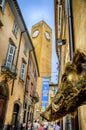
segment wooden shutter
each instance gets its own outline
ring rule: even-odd
[[[23,61],[21,67],[20,78],[23,79],[24,79],[25,68],[25,64],[26,65]]]
[[[15,23],[14,21],[12,32],[13,31],[14,34],[17,38],[18,28],[16,21]]]
[[[10,43],[8,50],[6,62],[6,66],[11,69],[13,62],[15,51],[15,46],[14,46],[11,44]]]

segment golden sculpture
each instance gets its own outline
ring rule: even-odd
[[[54,98],[51,103],[41,115],[43,117],[50,121],[53,121],[59,119],[63,117],[67,114],[70,114],[74,116],[76,112],[78,107],[86,103],[86,55],[83,53],[79,51],[77,51],[74,56],[73,61],[66,64],[65,70],[63,76],[62,74],[61,84],[58,91],[57,92]]]

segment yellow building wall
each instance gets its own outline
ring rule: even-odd
[[[46,76],[44,75],[48,76],[46,75],[51,75],[51,61],[52,55],[51,57],[52,53],[52,32],[51,28],[44,22],[43,21],[39,22],[40,23],[33,25],[35,26],[32,26],[31,36],[33,43],[36,53],[38,63],[41,76]],[[50,38],[51,36],[50,40],[47,40],[45,37],[45,33],[44,35],[45,31],[48,31],[50,34]],[[37,30],[39,30],[39,35],[37,37],[33,38],[33,36],[32,36],[35,30],[39,29]],[[45,66],[46,64],[46,68]]]
[[[86,1],[84,0],[77,0],[75,1],[73,0],[72,4],[73,6],[72,5],[73,11],[73,24],[74,28],[73,26],[74,30],[74,36],[75,50],[78,49],[79,49],[86,53]]]
[[[74,33],[74,40],[75,50],[79,49],[80,50],[86,54],[86,1],[84,0],[77,0],[73,1],[75,0],[72,1],[73,15],[73,19]],[[79,108],[80,113],[79,114],[79,129],[82,128],[80,129],[85,130],[86,128],[86,105],[85,105]]]
[[[21,82],[19,79],[20,74],[20,70],[21,66],[22,58],[24,58],[27,64],[28,62],[28,58],[29,54],[30,53],[27,53],[27,57],[23,54],[25,40],[23,36],[22,37],[20,50],[18,64],[17,69],[18,67],[17,79],[15,80],[14,87],[13,95],[11,95],[12,85],[13,80],[11,79],[10,78],[8,82],[9,96],[9,100],[8,100],[6,113],[5,120],[5,124],[6,124],[10,123],[12,119],[13,107],[15,101],[19,99],[21,104],[21,110],[20,114],[22,119],[23,113],[23,107],[24,95],[25,83],[26,75],[24,81],[25,82]],[[14,60],[14,65],[17,57],[17,55],[18,48],[20,37],[20,33],[21,33],[19,29],[18,36],[16,39],[13,33],[12,32],[13,24],[15,19],[13,14],[7,2],[6,7],[4,13],[5,14],[3,14],[0,9],[0,18],[3,24],[3,27],[0,28],[0,66],[1,68],[4,59],[6,59],[7,50],[8,50],[9,39],[10,37],[13,41],[16,47],[15,57]],[[1,72],[0,70],[0,81],[4,79],[4,77]],[[26,69],[27,68],[27,65],[26,63]],[[27,69],[25,71],[26,74]],[[27,51],[29,52],[29,50]]]
[[[86,43],[85,45],[86,39],[86,1],[84,0],[72,0],[72,11],[73,15],[72,13],[73,19],[73,28],[74,38],[74,42],[75,52],[78,49],[85,53],[86,53]],[[59,82],[64,71],[65,64],[69,61],[70,61],[70,57],[69,42],[68,26],[68,18],[67,9],[68,9],[66,5],[65,8],[65,17],[63,12],[62,20],[63,22],[62,38],[65,38],[66,40],[66,45],[65,45],[61,47],[57,47],[57,48],[60,52],[60,64],[61,62],[60,67],[59,80]],[[85,130],[86,128],[86,105],[79,107],[78,113],[79,121],[79,130]],[[63,130],[65,130],[65,119],[66,119],[64,116],[63,121]],[[58,9],[57,9],[55,13],[58,14],[59,14]],[[56,27],[58,28],[58,23],[56,20]],[[65,0],[65,3],[63,4],[67,5],[67,1]],[[57,30],[56,34],[58,34],[58,30]],[[56,39],[58,39],[58,35],[55,36],[57,36]],[[57,19],[59,19],[58,17]]]

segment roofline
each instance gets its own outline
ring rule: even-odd
[[[45,23],[49,28],[52,32],[52,28],[43,20],[42,20],[38,22],[33,25],[32,28],[35,26],[36,26],[41,23]]]
[[[17,0],[7,0],[10,6],[13,13],[15,17],[18,17],[19,15],[19,20],[17,19],[18,24],[19,22],[21,32],[25,31],[26,33],[27,34],[24,33],[23,35],[27,37],[29,42],[30,38],[30,36],[26,25],[24,20],[20,9],[18,4]],[[29,49],[32,49],[32,43],[28,43],[30,44]],[[14,14],[16,13],[15,10],[16,10],[18,14]],[[19,21],[20,20],[22,21]],[[26,35],[27,35],[28,36],[26,36]]]

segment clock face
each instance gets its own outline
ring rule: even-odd
[[[35,30],[32,35],[33,38],[34,36],[34,38],[38,36],[39,32],[39,30]]]
[[[45,33],[45,37],[49,40],[50,40],[50,36],[49,32],[46,31]]]

